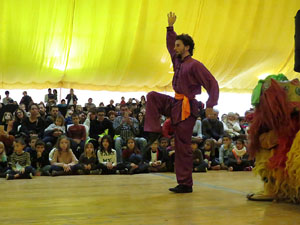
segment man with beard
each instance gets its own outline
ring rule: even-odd
[[[219,114],[218,110],[214,109],[213,112],[209,113],[206,118],[202,121],[202,134],[204,137],[204,139],[213,139],[218,143],[216,144],[221,145],[222,143],[222,138],[224,134],[224,129],[223,124],[222,122],[218,120],[218,114]]]
[[[175,98],[155,92],[148,93],[147,97],[146,114],[144,130],[150,132],[149,137],[149,141],[146,147],[147,148],[160,136],[161,132],[160,118],[161,114],[165,116],[170,117],[175,131],[175,168],[178,185],[174,188],[170,188],[169,190],[176,193],[188,193],[193,191],[192,188],[193,182],[192,178],[193,162],[193,153],[191,147],[191,140],[194,126],[198,113],[198,103],[194,96],[200,94],[202,85],[206,89],[209,96],[206,106],[206,112],[211,113],[219,98],[219,89],[217,81],[215,79],[202,63],[192,58],[194,46],[194,40],[187,34],[178,35],[174,32],[173,25],[176,20],[175,13],[170,12],[168,15],[167,40],[167,47],[172,59],[174,74],[172,85],[175,92]]]

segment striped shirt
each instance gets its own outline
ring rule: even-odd
[[[21,170],[21,169],[31,165],[30,156],[31,155],[27,152],[24,152],[24,150],[21,154],[17,154],[16,152],[13,153],[10,158],[10,162],[11,166],[14,171],[17,170],[17,171]]]
[[[127,142],[127,139],[131,137],[136,137],[139,133],[139,124],[136,118],[129,117],[130,121],[131,121],[131,125],[127,123],[122,123],[124,117],[122,116],[118,116],[114,121],[113,126],[117,135],[118,133],[124,141],[125,142]]]

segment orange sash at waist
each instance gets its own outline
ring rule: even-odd
[[[187,97],[183,94],[179,94],[175,92],[175,99],[178,100],[183,100],[182,103],[182,108],[181,119],[182,121],[186,119],[190,116],[191,112],[190,111],[190,105],[188,97]]]

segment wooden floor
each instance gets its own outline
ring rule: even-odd
[[[221,225],[231,224],[235,225],[258,224],[270,225],[285,224],[300,224],[300,206],[291,204],[267,202],[252,202],[246,200],[245,195],[250,191],[259,190],[262,184],[259,179],[250,172],[211,171],[207,173],[194,174],[194,192],[189,194],[176,194],[168,192],[168,188],[176,185],[175,175],[171,173],[131,175],[104,175],[49,177],[38,177],[31,180],[16,180],[8,181],[4,179],[0,179],[0,224],[101,224],[127,224],[131,225],[144,224],[163,225],[167,224],[190,225],[206,224]]]

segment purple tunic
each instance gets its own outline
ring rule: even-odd
[[[192,175],[193,165],[193,153],[191,149],[191,141],[192,133],[198,111],[198,103],[196,99],[194,99],[195,95],[201,93],[201,85],[205,88],[209,94],[209,98],[206,104],[206,107],[212,107],[217,104],[219,93],[218,83],[206,68],[199,62],[188,56],[182,61],[181,59],[177,58],[174,50],[176,38],[176,34],[173,30],[173,27],[167,27],[167,46],[172,58],[172,61],[174,66],[173,89],[179,94],[183,94],[190,99],[191,112],[191,116],[184,120],[181,120],[182,100],[177,100],[169,96],[155,92],[151,92],[147,94],[146,114],[144,128],[145,131],[152,132],[161,132],[160,117],[161,114],[171,117],[172,124],[174,125],[175,139],[175,161],[176,175],[178,184],[189,186],[193,185]]]
[[[172,59],[174,72],[174,76],[172,82],[173,88],[176,93],[183,94],[190,99],[194,99],[196,94],[201,94],[201,87],[203,86],[206,90],[209,96],[209,97],[206,103],[206,108],[211,108],[217,104],[219,96],[219,87],[217,82],[210,72],[206,68],[203,64],[189,56],[185,57],[183,61],[177,57],[174,48],[177,34],[174,32],[173,27],[167,27],[167,47]],[[196,116],[198,112],[198,104],[196,100],[191,101],[191,113]],[[173,122],[175,124],[181,120],[181,101],[176,107],[180,113],[173,118]]]

